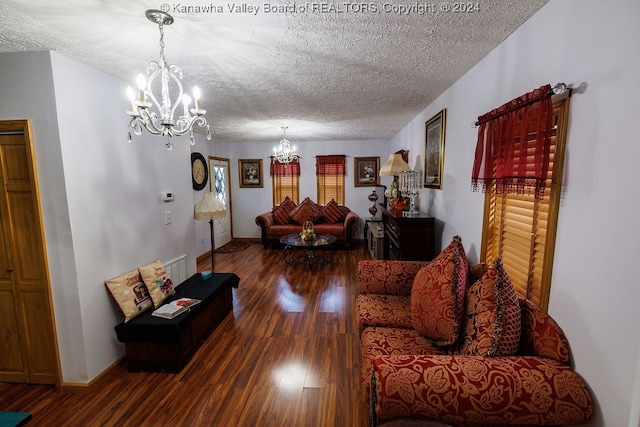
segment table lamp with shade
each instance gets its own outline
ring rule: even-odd
[[[214,252],[215,248],[214,243],[214,237],[213,220],[216,218],[224,218],[226,215],[226,206],[211,192],[205,192],[200,202],[197,203],[194,208],[194,218],[197,220],[208,220],[210,225],[211,245],[211,270],[214,271]]]
[[[411,170],[411,168],[407,162],[403,158],[401,153],[395,153],[390,155],[388,159],[380,169],[379,176],[394,176],[393,180],[389,188],[385,192],[385,196],[392,202],[396,200],[399,196],[398,183],[398,177],[402,172]]]

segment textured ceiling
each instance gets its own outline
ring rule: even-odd
[[[168,62],[182,66],[184,88],[199,85],[203,93],[202,103],[215,138],[226,141],[276,141],[282,136],[281,126],[288,126],[287,137],[293,141],[352,140],[389,139],[453,83],[485,56],[549,0],[482,0],[476,3],[436,2],[384,2],[350,3],[338,1],[247,0],[243,3],[189,0],[177,2],[134,0],[0,0],[0,52],[50,49],[135,84],[135,76],[144,70],[148,61],[159,59],[159,28],[145,18],[145,10],[166,8],[176,21],[165,29],[165,51]],[[442,10],[472,3],[479,9],[464,13]],[[123,92],[123,122],[128,104]]]

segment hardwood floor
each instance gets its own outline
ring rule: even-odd
[[[364,245],[356,245],[350,250],[335,250],[331,264],[314,267],[312,271],[303,266],[290,266],[284,263],[281,249],[263,249],[262,245],[252,244],[246,251],[215,255],[216,272],[235,272],[240,278],[239,288],[233,290],[234,310],[200,348],[180,374],[130,373],[121,367],[97,390],[89,394],[59,393],[51,386],[0,384],[0,410],[30,412],[34,415],[28,426],[268,426],[338,426],[359,427],[367,425],[366,405],[361,395],[358,335],[355,322],[354,307],[357,290],[357,261],[369,258]],[[199,266],[199,271],[210,269],[210,257]]]

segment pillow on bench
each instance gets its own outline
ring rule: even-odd
[[[116,302],[124,316],[124,322],[128,322],[135,317],[149,308],[153,306],[152,300],[146,287],[143,282],[138,269],[136,269],[117,277],[105,281],[105,285]]]

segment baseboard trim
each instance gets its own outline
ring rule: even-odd
[[[59,388],[62,393],[72,393],[87,394],[91,393],[102,385],[108,377],[109,377],[117,371],[123,369],[125,362],[125,354],[117,360],[103,371],[95,378],[87,383],[73,383],[65,382],[61,383]]]
[[[201,255],[197,257],[197,263],[199,263],[206,259],[210,259],[211,257],[211,251],[207,251],[206,253],[202,254]]]

